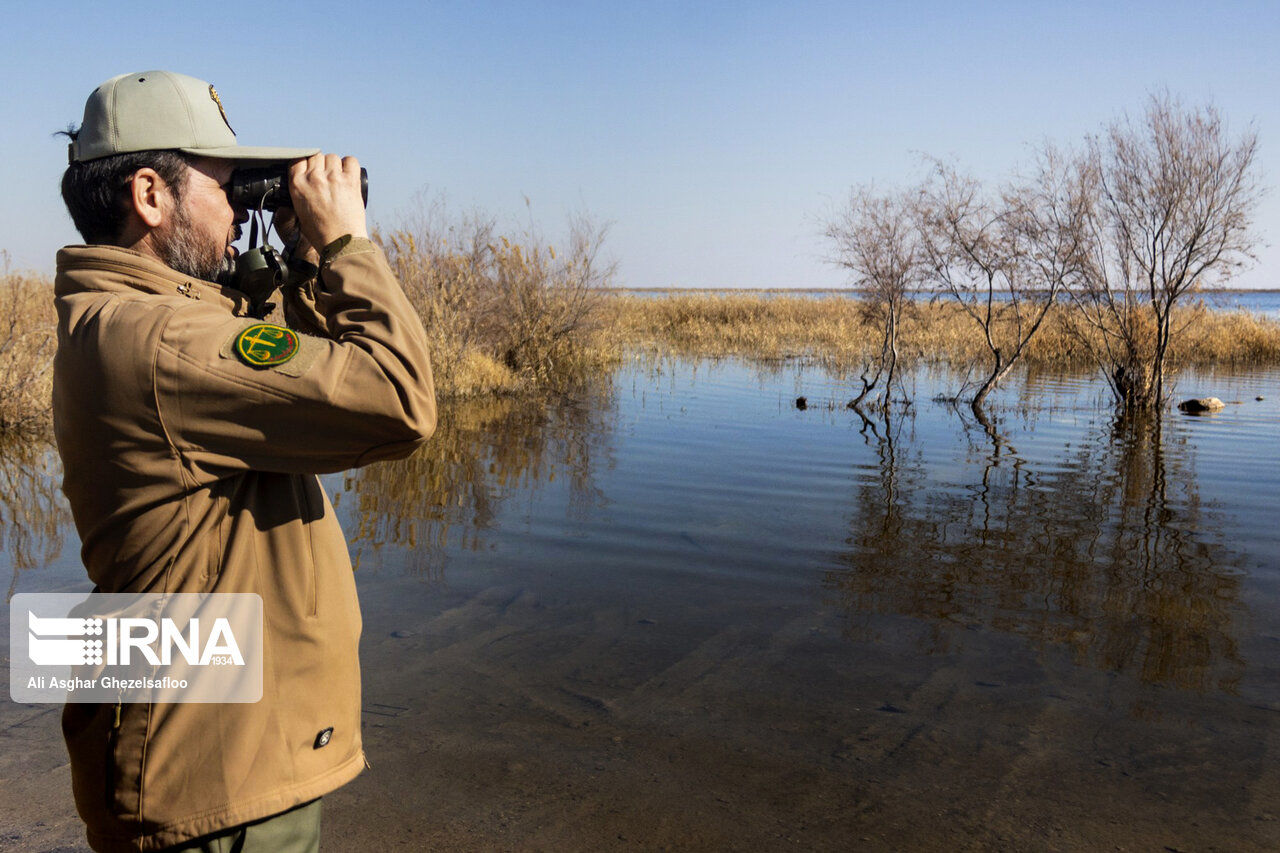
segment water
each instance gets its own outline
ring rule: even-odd
[[[445,407],[437,440],[418,458],[324,479],[350,538],[364,610],[365,738],[373,770],[326,800],[326,839],[339,849],[444,847],[754,849],[1275,849],[1280,846],[1280,546],[1280,371],[1183,375],[1178,394],[1212,393],[1232,403],[1214,417],[1167,415],[1159,425],[1119,422],[1092,376],[1024,376],[993,398],[991,430],[932,397],[954,389],[952,376],[922,371],[912,377],[914,406],[866,421],[842,406],[850,392],[815,367],[634,360],[610,379],[547,407],[503,401]],[[25,555],[11,592],[83,584],[47,476],[13,477],[0,502],[29,534],[3,543]],[[55,788],[41,801],[0,798],[0,826],[26,826],[34,809],[52,821],[70,801]],[[20,707],[2,705],[0,725],[36,726]],[[17,469],[38,472],[50,457],[28,450]],[[0,758],[0,778],[24,778],[9,763]]]
[[[1209,304],[1215,307],[1222,307],[1247,310],[1275,320],[1280,320],[1280,291],[1264,291],[1260,292],[1242,291],[1224,291],[1207,300]]]

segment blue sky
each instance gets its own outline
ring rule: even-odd
[[[0,44],[0,143],[3,147],[0,243],[17,265],[51,272],[56,247],[79,240],[56,194],[66,145],[50,133],[80,119],[87,94],[104,79],[128,71],[167,68],[214,82],[242,144],[313,145],[358,156],[371,174],[370,215],[377,224],[393,227],[424,196],[444,196],[453,210],[482,209],[517,231],[532,221],[553,239],[574,211],[613,223],[607,246],[624,286],[771,287],[840,285],[844,275],[824,261],[823,223],[857,182],[898,185],[922,176],[921,154],[953,157],[983,178],[998,180],[1027,160],[1027,145],[1045,138],[1072,144],[1124,111],[1139,113],[1149,92],[1165,88],[1193,104],[1212,99],[1236,131],[1253,124],[1261,137],[1261,171],[1269,187],[1280,179],[1280,4],[1272,3],[616,3],[380,3],[360,12],[350,3],[105,3],[9,7]],[[1280,248],[1263,247],[1258,265],[1235,281],[1240,286],[1280,287]],[[1257,230],[1267,243],[1280,243],[1280,200],[1273,191],[1259,211]]]

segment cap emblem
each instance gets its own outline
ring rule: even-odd
[[[235,136],[235,131],[231,126],[227,117],[224,107],[216,90],[211,83],[209,86],[209,94],[211,98],[217,106],[224,122],[227,126]]]

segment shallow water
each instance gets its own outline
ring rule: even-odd
[[[547,407],[494,402],[445,408],[439,435],[419,458],[325,478],[356,557],[364,612],[365,734],[373,770],[326,801],[327,839],[339,848],[506,847],[597,849],[604,847],[874,849],[1275,849],[1280,846],[1280,435],[1280,371],[1183,375],[1177,392],[1240,401],[1208,418],[1168,413],[1159,424],[1119,422],[1092,376],[1024,376],[994,397],[991,429],[933,397],[954,390],[954,377],[922,370],[911,378],[914,404],[868,421],[843,407],[849,391],[816,367],[635,360],[609,380]],[[10,475],[0,503],[24,518],[25,539],[10,524],[3,546],[30,566],[15,572],[12,592],[82,584],[64,517],[38,477]],[[48,456],[29,451],[20,472],[53,465]]]

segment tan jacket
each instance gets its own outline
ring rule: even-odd
[[[64,708],[63,729],[71,759],[75,800],[95,851],[152,850],[282,811],[348,783],[363,767],[357,646],[362,625],[347,547],[330,502],[315,475],[410,455],[435,429],[435,401],[424,330],[379,250],[366,240],[354,240],[323,268],[314,303],[294,300],[289,324],[322,326],[328,337],[300,336],[296,354],[276,366],[253,367],[234,351],[240,333],[252,324],[243,295],[190,279],[139,253],[112,247],[69,247],[59,252],[55,288],[59,322],[54,374],[54,423],[69,498],[89,576],[102,592],[256,592],[262,597],[265,623],[263,697],[257,704],[69,704]],[[317,735],[332,726],[331,741],[318,747]]]

